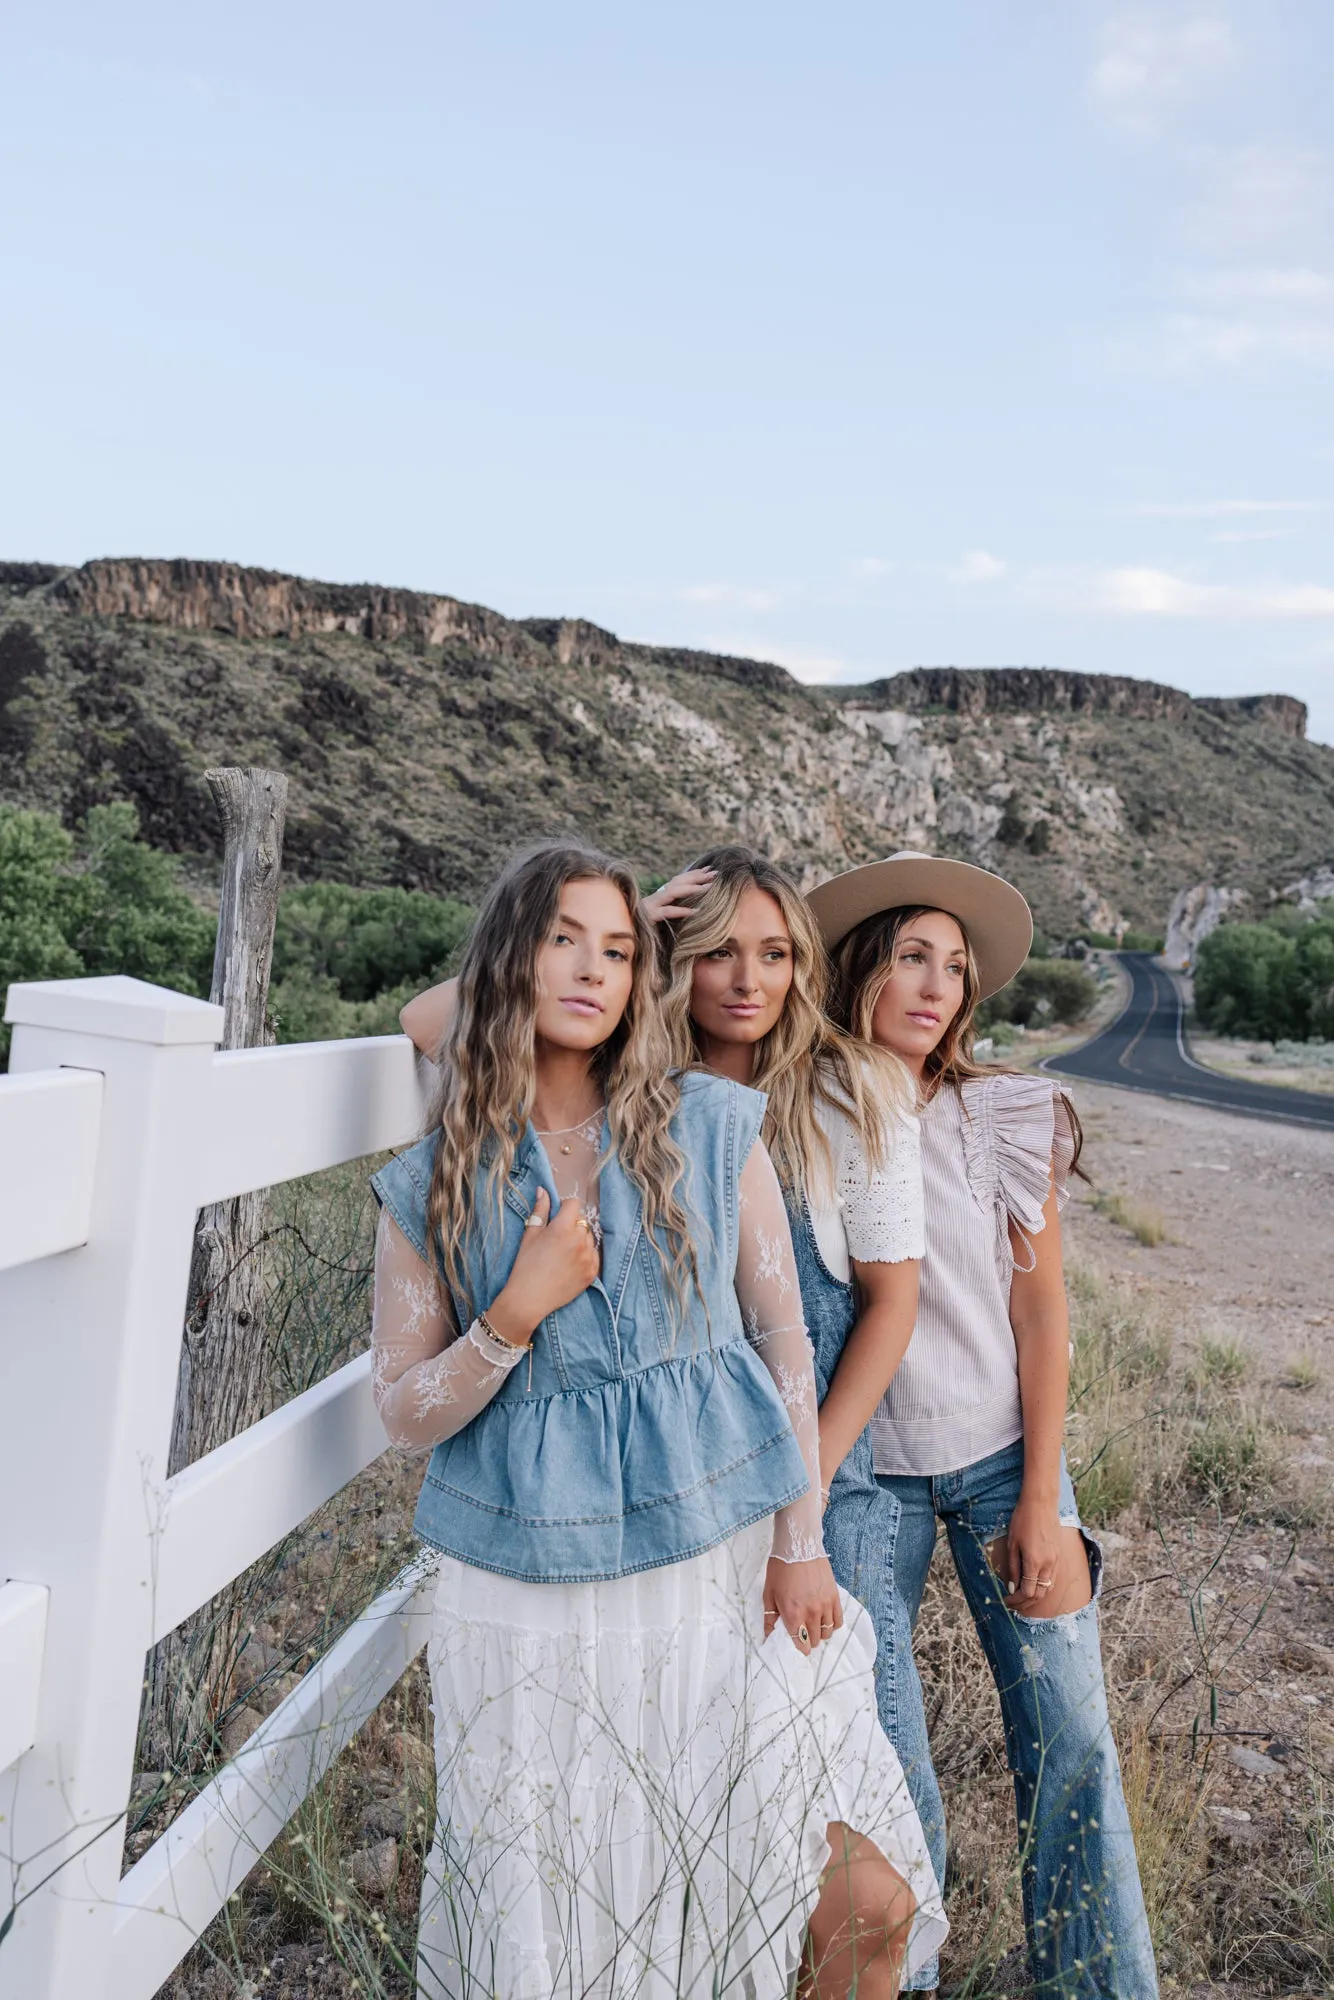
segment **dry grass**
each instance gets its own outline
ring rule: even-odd
[[[1229,1337],[1202,1334],[1196,1345],[1195,1358],[1190,1371],[1191,1381],[1202,1388],[1215,1387],[1226,1390],[1238,1387],[1249,1371],[1249,1358],[1241,1343]]]
[[[1093,1207],[1118,1227],[1126,1231],[1145,1247],[1156,1247],[1167,1240],[1166,1224],[1160,1210],[1134,1202],[1119,1192],[1099,1193],[1093,1197]]]
[[[1289,1357],[1285,1367],[1284,1386],[1306,1393],[1318,1386],[1322,1379],[1322,1372],[1318,1363],[1310,1353],[1300,1353]]]
[[[1077,1265],[1069,1274],[1075,1353],[1068,1452],[1086,1520],[1117,1526],[1102,1616],[1109,1695],[1153,1931],[1167,1990],[1321,1993],[1334,1977],[1334,1827],[1325,1772],[1334,1738],[1307,1706],[1309,1736],[1284,1765],[1284,1807],[1227,1763],[1230,1742],[1269,1741],[1241,1704],[1267,1664],[1308,1613],[1294,1533],[1280,1528],[1296,1507],[1279,1454],[1280,1434],[1259,1403],[1244,1353],[1214,1330],[1183,1341],[1147,1290]],[[170,2000],[408,2000],[422,1861],[430,1832],[434,1789],[427,1679],[420,1660],[356,1738],[164,1990]],[[1011,1787],[994,1687],[943,1549],[928,1584],[917,1640],[936,1764],[950,1814],[947,1895],[951,1924],[941,1990],[971,2000],[1023,1990],[1022,1920]],[[385,1460],[370,1469],[291,1541],[265,1581],[257,1571],[253,1641],[231,1692],[232,1709],[264,1712],[411,1549],[410,1516],[421,1467]],[[281,1386],[315,1379],[364,1336],[365,1300],[358,1279],[366,1222],[350,1189],[334,1190],[361,1250],[336,1258],[310,1216],[287,1217],[322,1260],[310,1294],[287,1310]],[[142,1807],[131,1856],[160,1830],[208,1765]],[[1248,1797],[1251,1820],[1218,1814]],[[1298,1674],[1318,1671],[1322,1650],[1315,1646]],[[1267,1696],[1263,1721],[1279,1729]]]
[[[1214,1785],[1209,1768],[1176,1744],[1155,1742],[1139,1715],[1120,1733],[1123,1784],[1134,1835],[1147,1912],[1157,1958],[1173,1965],[1177,1975],[1204,1976],[1206,1966],[1195,1924],[1195,1898],[1208,1867],[1209,1824],[1205,1810]]]

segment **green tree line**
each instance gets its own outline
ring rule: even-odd
[[[217,920],[182,885],[178,862],[141,839],[135,807],[122,803],[94,808],[73,834],[51,815],[0,805],[0,997],[12,981],[124,973],[202,997],[210,988]],[[359,888],[329,882],[288,887],[279,898],[269,1012],[278,1041],[290,1042],[394,1032],[400,1007],[415,991],[456,969],[474,912],[462,901],[399,888]],[[1005,992],[987,1003],[979,1024],[1077,1022],[1085,1018],[1095,998],[1094,984],[1082,965],[1049,957],[1050,945],[1038,936],[1033,956]],[[8,1029],[0,1030],[0,1062],[8,1056]]]
[[[135,807],[121,803],[93,808],[75,834],[48,814],[0,805],[0,1003],[11,982],[123,973],[202,997],[210,988],[217,919],[194,900],[181,882],[178,862],[141,840]],[[474,913],[462,902],[401,888],[360,888],[325,883],[290,887],[280,895],[269,1009],[279,1042],[394,1032],[404,999],[455,968]],[[8,1061],[9,1029],[0,1029],[0,1062]]]
[[[1195,1009],[1202,1026],[1215,1033],[1262,1040],[1334,1039],[1334,918],[1287,909],[1259,922],[1238,922],[1222,925],[1203,940],[1196,955],[1194,974]]]

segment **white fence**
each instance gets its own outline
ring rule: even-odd
[[[363,1356],[172,1479],[166,1468],[196,1211],[202,1204],[334,1165],[411,1138],[422,1109],[411,1048],[402,1036],[218,1054],[222,1009],[128,978],[109,978],[12,986],[6,1016],[15,1024],[10,1075],[0,1078],[0,1931],[0,2000],[149,2000],[424,1642],[429,1571],[413,1565],[372,1604],[146,1854],[121,1877],[123,1837],[146,1655],[153,1644],[360,1472],[384,1447]]]

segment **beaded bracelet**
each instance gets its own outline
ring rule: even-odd
[[[508,1358],[515,1357],[530,1351],[533,1343],[531,1337],[527,1343],[519,1344],[508,1340],[497,1332],[485,1312],[479,1311],[475,1317],[474,1324],[490,1342]]]

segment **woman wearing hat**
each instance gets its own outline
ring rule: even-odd
[[[1027,957],[1033,921],[1023,896],[998,876],[964,863],[905,852],[826,881],[807,898],[836,963],[835,1021],[901,1058],[919,1082],[926,1232],[917,1317],[910,1345],[871,1424],[876,1484],[899,1508],[892,1555],[893,1639],[882,1642],[876,1682],[883,1723],[900,1754],[943,1882],[944,1818],[911,1638],[941,1525],[997,1686],[1015,1785],[1026,1928],[1033,1981],[1044,1992],[1151,2000],[1157,1991],[1153,1952],[1107,1707],[1097,1623],[1101,1551],[1081,1527],[1062,1448],[1070,1349],[1058,1216],[1081,1149],[1080,1127],[1067,1097],[1048,1078],[981,1067],[971,1053],[977,1004],[1009,982]],[[918,1989],[935,1983],[930,1965],[907,1982]]]

